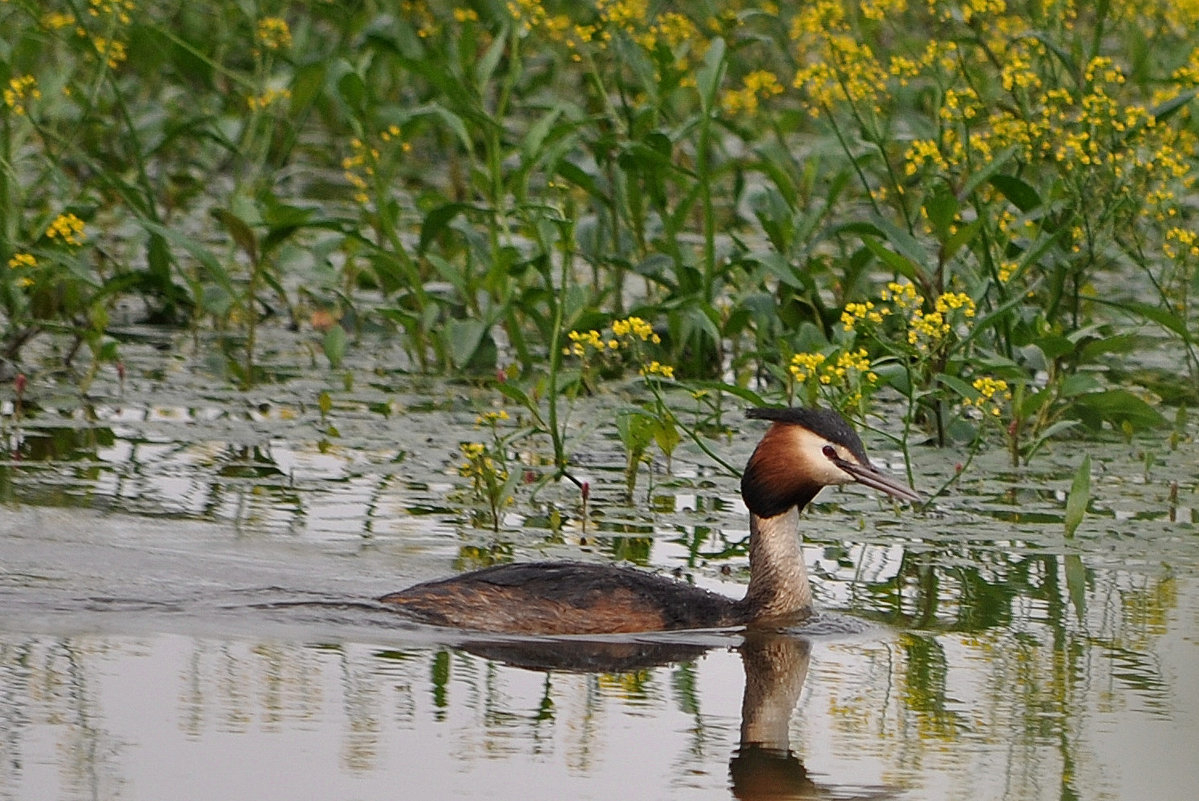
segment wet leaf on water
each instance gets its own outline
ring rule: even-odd
[[[1066,537],[1073,537],[1076,530],[1084,517],[1090,497],[1090,481],[1091,463],[1090,456],[1086,454],[1075,474],[1067,500],[1064,521]]]

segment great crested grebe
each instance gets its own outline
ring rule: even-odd
[[[741,493],[750,514],[749,582],[745,598],[737,600],[658,575],[623,567],[565,562],[536,562],[494,566],[445,579],[422,583],[379,598],[415,620],[439,626],[489,632],[545,635],[623,633],[740,626],[761,621],[799,617],[811,612],[812,595],[801,547],[798,512],[824,487],[856,482],[908,501],[920,501],[920,495],[870,464],[859,437],[839,414],[831,410],[800,408],[758,408],[747,411],[749,417],[773,422],[753,452],[741,480]]]

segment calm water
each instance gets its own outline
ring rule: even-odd
[[[587,532],[570,486],[522,490],[498,534],[489,529],[458,472],[457,444],[485,437],[472,423],[491,397],[463,385],[420,383],[383,367],[394,359],[383,347],[351,369],[352,385],[296,360],[268,389],[225,392],[200,361],[159,356],[133,353],[125,386],[101,378],[84,402],[67,388],[35,385],[19,425],[4,400],[0,491],[0,799],[422,798],[511,799],[613,798],[1191,799],[1199,776],[1199,524],[1194,433],[1173,451],[1162,437],[1055,446],[1018,472],[996,455],[974,460],[965,479],[923,513],[857,491],[827,492],[806,514],[808,557],[821,607],[864,621],[858,634],[789,632],[747,640],[731,631],[619,640],[478,641],[401,624],[369,599],[410,583],[497,560],[541,558],[626,559],[735,595],[743,591],[746,524],[734,482],[695,450],[679,449],[670,472],[642,473],[634,505],[622,499],[624,456],[605,426],[572,444],[594,489]],[[1092,505],[1075,539],[1062,534],[1065,490],[1084,450],[1095,462]],[[921,488],[936,488],[965,456],[959,451],[916,448],[914,470]],[[743,463],[761,428],[729,414],[738,436],[716,447],[733,463]],[[576,408],[580,422],[610,416],[612,399]],[[877,460],[898,469],[894,454],[867,439]],[[327,389],[335,404],[323,417],[316,398]],[[584,672],[563,665],[582,658],[596,670]]]

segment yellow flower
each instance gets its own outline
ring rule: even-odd
[[[476,442],[470,442],[460,444],[460,449],[464,457],[470,460],[478,459],[484,455],[485,451],[485,444]]]
[[[640,317],[632,316],[625,319],[614,321],[612,325],[612,331],[618,337],[635,337],[644,342],[648,341],[658,345],[661,341],[650,324]]]
[[[290,99],[292,93],[287,89],[276,89],[270,88],[260,95],[248,97],[247,102],[248,107],[252,110],[260,110],[264,109],[278,101]]]
[[[791,374],[796,381],[802,383],[815,373],[817,369],[826,360],[823,353],[814,352],[812,353],[798,353],[793,356],[789,369]]]
[[[964,407],[974,407],[995,417],[1000,416],[1003,403],[1011,400],[1012,395],[1005,380],[988,377],[975,378],[971,385],[979,393],[979,397],[974,399],[966,398],[961,402]]]
[[[263,47],[269,50],[281,50],[291,48],[292,40],[290,29],[286,20],[278,17],[266,17],[258,21],[256,29],[256,40]]]
[[[83,221],[72,213],[64,213],[55,218],[45,232],[45,236],[52,240],[59,239],[71,246],[80,246],[86,238],[85,225]]]
[[[32,268],[37,267],[37,259],[32,254],[24,252],[20,252],[13,255],[8,262],[9,269]]]
[[[74,16],[70,14],[59,12],[48,12],[41,18],[41,25],[45,28],[51,30],[59,30],[74,25],[76,21]]]
[[[113,40],[98,36],[92,37],[92,43],[96,51],[104,60],[110,69],[117,69],[127,58],[126,46],[122,41]]]
[[[41,93],[36,84],[36,79],[31,75],[23,75],[11,79],[3,92],[4,101],[6,106],[19,116],[25,115],[27,110],[27,101],[36,100],[41,97]]]
[[[640,373],[643,376],[659,376],[666,379],[674,379],[674,369],[672,366],[664,365],[655,360],[646,365],[642,366]]]
[[[486,412],[480,415],[476,418],[475,425],[479,426],[494,425],[500,421],[508,420],[509,416],[506,410],[502,410]]]

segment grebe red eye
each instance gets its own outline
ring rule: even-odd
[[[824,445],[822,451],[823,455],[827,458],[831,460],[835,460],[839,457],[834,447],[830,445]]]

